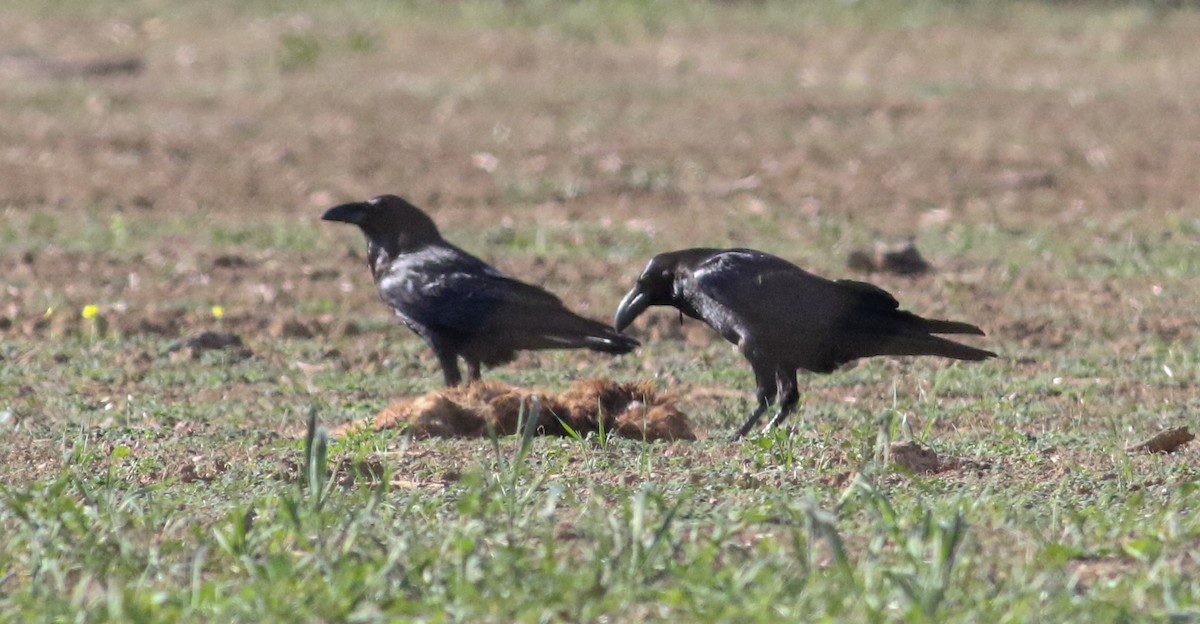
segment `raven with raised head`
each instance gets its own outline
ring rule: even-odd
[[[538,287],[515,280],[443,239],[433,221],[421,210],[396,195],[383,195],[367,201],[338,205],[325,212],[321,219],[355,224],[364,232],[368,245],[367,261],[382,301],[392,308],[405,324],[428,343],[440,363],[446,385],[455,386],[463,381],[457,360],[461,356],[467,365],[468,382],[480,379],[481,365],[493,366],[511,361],[518,350],[585,348],[619,355],[633,350],[640,343],[598,322],[575,315],[554,295]]]
[[[879,355],[934,355],[963,360],[984,360],[997,354],[941,338],[935,334],[985,334],[976,326],[959,322],[926,319],[902,310],[893,295],[871,284],[848,280],[830,280],[811,274],[776,256],[755,250],[695,248],[659,254],[649,262],[632,290],[622,300],[615,315],[614,326],[620,332],[651,305],[671,306],[688,316],[705,322],[740,350],[752,367],[757,383],[757,407],[736,434],[742,438],[778,398],[779,406],[766,429],[776,426],[794,410],[799,400],[797,370],[827,373],[854,359]]]

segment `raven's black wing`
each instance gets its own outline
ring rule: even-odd
[[[924,319],[899,309],[898,301],[887,292],[869,283],[846,280],[832,281],[807,272],[781,258],[753,250],[735,249],[717,254],[700,264],[693,272],[694,289],[706,306],[705,319],[727,335],[717,324],[732,324],[736,334],[753,337],[756,342],[811,370],[827,370],[856,358],[883,354],[906,355],[928,354],[967,359],[981,359],[995,354],[962,345],[934,336],[929,333],[982,333],[977,327],[963,323]]]
[[[409,323],[430,332],[436,332],[461,342],[495,344],[496,350],[583,347],[624,353],[636,346],[636,341],[615,333],[605,325],[581,317],[568,310],[556,296],[540,288],[508,277],[475,257],[455,248],[428,250],[396,258],[391,269],[379,279],[380,296]]]
[[[812,274],[781,258],[755,250],[731,249],[714,255],[693,270],[693,283],[696,291],[750,326],[795,331],[827,331],[855,322],[854,312],[870,309],[888,311],[897,309],[899,304],[890,294],[869,284],[859,282],[839,283]]]

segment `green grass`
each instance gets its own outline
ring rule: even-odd
[[[803,458],[812,450],[793,438],[776,436],[749,443],[747,466],[708,467],[702,476],[685,463],[657,457],[644,446],[623,442],[604,446],[537,440],[523,459],[516,440],[482,445],[460,478],[448,484],[389,489],[390,469],[349,489],[316,478],[289,482],[260,469],[234,470],[207,484],[130,485],[141,467],[127,445],[103,453],[95,440],[67,439],[63,457],[74,465],[60,476],[17,489],[4,486],[5,563],[20,591],[5,594],[6,612],[17,618],[39,619],[87,614],[88,619],[353,619],[396,618],[513,621],[664,618],[694,621],[763,621],[774,619],[881,621],[992,621],[1126,619],[1195,613],[1197,593],[1186,562],[1197,533],[1190,504],[1196,473],[1152,466],[1150,473],[1180,484],[1163,493],[1157,485],[1128,494],[1129,477],[1079,473],[1060,483],[1014,491],[986,474],[948,487],[937,479],[904,478],[902,488],[865,445],[857,473],[839,488],[813,487],[823,468]],[[1085,587],[1073,563],[1106,561],[1138,572]],[[622,482],[587,475],[614,471],[627,475]],[[274,452],[301,460],[300,450],[291,444]],[[1098,480],[1114,482],[1106,491],[1094,492]],[[344,456],[335,444],[330,457]]]
[[[627,441],[522,440],[411,443],[391,434],[360,434],[329,443],[326,460],[303,448],[303,422],[310,409],[325,422],[365,416],[379,407],[378,398],[428,387],[436,376],[427,364],[409,388],[388,372],[328,371],[315,374],[308,387],[288,363],[265,353],[245,361],[210,353],[198,360],[160,361],[137,380],[142,396],[97,397],[94,388],[128,386],[127,374],[108,362],[117,350],[164,350],[164,342],[124,340],[91,344],[68,341],[21,356],[22,343],[5,345],[0,376],[33,387],[37,401],[6,390],[0,400],[35,432],[40,455],[59,466],[0,488],[2,610],[15,620],[327,620],[582,621],[600,618],[700,621],[1123,621],[1197,617],[1195,462],[1127,455],[1121,450],[1129,426],[1162,416],[1098,385],[1065,388],[1049,376],[1149,378],[1169,350],[1115,358],[1091,347],[1038,375],[1010,376],[1006,363],[945,369],[916,361],[897,374],[878,361],[810,384],[856,395],[893,394],[884,411],[810,398],[797,420],[804,426],[731,446],[720,437],[748,407],[748,399],[696,417],[715,426],[713,439],[670,449]],[[737,357],[668,343],[652,345],[650,356],[690,383],[748,389],[750,379]],[[991,465],[948,477],[908,475],[884,462],[888,441],[913,438],[948,453]],[[561,385],[561,375],[550,365],[539,371],[508,367],[495,376],[529,385]],[[288,359],[316,359],[323,348],[300,341],[269,346]],[[1195,364],[1176,362],[1185,379],[1158,377],[1154,385],[1195,384]],[[420,347],[388,330],[380,338],[405,345],[395,355],[415,356]],[[67,387],[27,375],[54,366]],[[998,426],[953,432],[983,413]],[[235,385],[249,393],[240,400],[218,398]],[[1194,396],[1174,409],[1195,410]]]
[[[392,434],[360,434],[329,443],[326,471],[305,472],[314,452],[303,449],[303,421],[310,408],[329,424],[369,416],[387,397],[427,390],[438,378],[421,345],[384,322],[368,325],[367,340],[391,358],[368,369],[334,367],[306,375],[294,362],[319,362],[330,348],[354,349],[353,339],[257,340],[250,360],[212,352],[194,360],[166,358],[169,338],[92,336],[81,326],[57,342],[7,341],[0,353],[0,408],[23,423],[30,453],[55,466],[22,466],[24,477],[0,487],[0,606],[12,620],[315,620],[588,621],[596,619],[698,621],[1190,621],[1199,615],[1195,463],[1186,458],[1129,456],[1122,449],[1131,436],[1195,411],[1196,343],[1150,342],[1117,350],[1078,336],[1036,371],[1016,369],[1012,359],[972,366],[872,361],[834,376],[810,378],[796,429],[731,445],[723,436],[749,408],[751,378],[740,358],[718,343],[707,349],[669,341],[648,344],[640,355],[668,380],[747,391],[693,415],[713,436],[690,446],[651,446],[623,440],[522,440],[409,442]],[[1020,275],[1051,252],[1050,277],[1076,283],[1162,281],[1174,305],[1194,295],[1191,248],[1058,239],[1046,232],[1002,233],[988,226],[959,225],[954,236],[919,241],[932,254],[1004,257]],[[614,253],[610,244],[578,249],[562,242],[574,232],[492,229],[460,237],[505,259],[534,254],[555,261]],[[293,255],[319,239],[311,224],[268,224],[201,234],[201,249],[247,254],[259,244]],[[989,466],[946,476],[909,475],[885,462],[888,442],[908,439]],[[577,358],[547,353],[540,368],[503,367],[493,377],[542,388],[564,386]],[[70,238],[79,252],[111,246],[116,229],[89,217]],[[1181,402],[1165,406],[1144,403],[1124,386],[1089,379],[1135,380],[1151,394],[1183,391]],[[618,257],[638,258],[654,246],[639,234],[614,232]],[[140,232],[134,249],[154,249],[178,227],[169,221]],[[1130,320],[1093,309],[1095,328],[1120,333]],[[20,226],[54,246],[60,234],[32,218]],[[619,378],[641,374],[636,356],[603,370]],[[119,354],[142,351],[152,362],[141,367],[115,363]],[[1047,353],[1009,344],[1000,349],[1010,358]],[[864,405],[839,402],[839,396],[858,396]],[[819,242],[834,247],[845,232]]]

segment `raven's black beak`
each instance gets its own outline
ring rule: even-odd
[[[336,206],[327,210],[322,216],[322,220],[330,221],[343,222],[357,225],[361,224],[366,213],[366,204],[362,202],[355,202]]]
[[[618,331],[622,331],[627,327],[642,313],[650,306],[650,299],[649,295],[641,291],[639,286],[635,286],[621,301],[616,312],[614,320],[614,328]]]

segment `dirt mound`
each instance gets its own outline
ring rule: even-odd
[[[907,276],[917,276],[930,272],[933,268],[921,255],[917,249],[914,242],[910,240],[902,246],[888,248],[878,243],[873,250],[857,250],[850,253],[847,259],[847,264],[851,269],[865,273],[875,273],[879,272]]]
[[[935,474],[947,471],[967,469],[982,470],[991,467],[987,463],[946,455],[940,455],[934,451],[915,442],[892,443],[889,453],[892,464],[903,468],[915,474]]]
[[[135,57],[120,57],[85,60],[67,60],[29,54],[0,54],[0,75],[15,77],[23,76],[59,79],[102,77],[140,74],[145,67],[142,59]]]
[[[540,401],[536,430],[539,435],[567,436],[570,430],[582,435],[602,429],[622,437],[646,440],[696,440],[695,435],[685,414],[678,410],[672,398],[660,395],[648,382],[619,383],[608,379],[584,379],[574,383],[564,392],[555,396],[488,381],[435,391],[396,402],[386,408],[371,421],[352,424],[335,431],[335,436],[365,427],[377,430],[404,428],[415,437],[486,437],[492,430],[498,435],[518,434],[519,425],[530,412],[535,395]]]
[[[1127,448],[1128,452],[1163,453],[1172,453],[1195,439],[1195,435],[1190,432],[1187,427],[1181,427],[1160,433],[1143,443]]]

